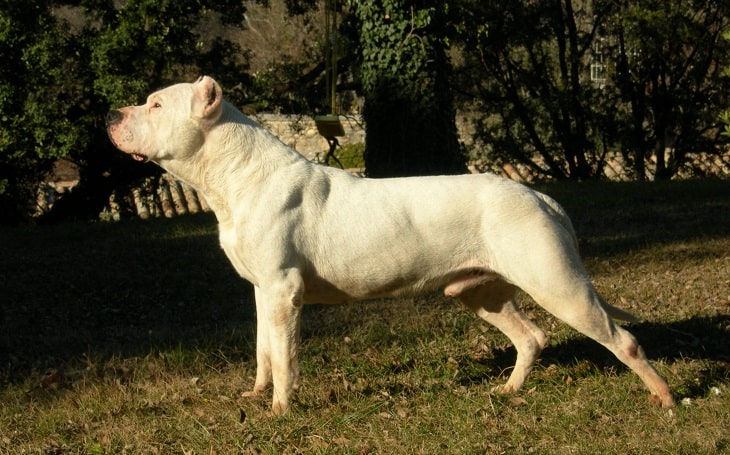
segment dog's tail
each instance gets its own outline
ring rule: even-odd
[[[642,320],[640,318],[626,311],[611,305],[605,301],[602,297],[599,296],[600,301],[602,306],[609,316],[615,319],[624,321],[629,322],[639,322]]]

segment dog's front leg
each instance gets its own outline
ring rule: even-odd
[[[264,286],[256,289],[257,325],[257,374],[253,394],[263,391],[273,378],[273,398],[272,409],[275,414],[280,415],[286,412],[290,404],[293,393],[299,386],[299,368],[297,356],[299,347],[303,285],[298,271],[285,274],[284,280],[270,286]]]
[[[271,382],[272,378],[271,355],[271,349],[269,335],[269,325],[266,317],[264,317],[265,311],[263,307],[264,298],[261,294],[260,287],[254,287],[255,295],[257,324],[256,339],[256,378],[252,392],[244,392],[243,396],[255,396],[261,394]]]

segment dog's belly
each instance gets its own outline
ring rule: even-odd
[[[334,304],[379,298],[411,296],[441,290],[449,297],[457,297],[466,291],[492,281],[503,279],[500,275],[486,268],[469,266],[452,269],[435,276],[431,275],[427,277],[362,277],[334,282],[313,274],[304,274],[304,298],[306,303],[315,303]]]

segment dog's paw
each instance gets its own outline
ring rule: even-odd
[[[273,400],[271,407],[271,413],[275,416],[279,417],[284,415],[288,413],[291,406],[291,402],[287,400]]]
[[[270,388],[271,383],[264,383],[263,385],[254,383],[253,389],[249,391],[245,391],[241,393],[241,396],[246,397],[258,397],[264,394],[265,391]]]
[[[503,384],[496,386],[492,387],[492,392],[499,394],[510,394],[516,392],[516,389],[512,386],[508,384]]]
[[[649,397],[649,401],[654,405],[659,406],[663,408],[670,408],[674,407],[674,400],[671,394],[666,396],[662,396],[655,394],[651,394]]]
[[[241,393],[242,397],[261,397],[266,390],[266,387],[256,387],[256,386],[250,391],[245,391]]]

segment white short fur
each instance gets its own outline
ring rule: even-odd
[[[551,198],[512,181],[493,175],[471,175],[381,179],[356,178],[343,171],[313,164],[224,101],[220,86],[207,76],[194,83],[175,85],[151,94],[145,104],[112,111],[108,117],[109,137],[119,149],[140,160],[152,160],[203,194],[219,220],[221,246],[239,274],[255,286],[257,317],[257,374],[252,394],[262,393],[273,380],[273,412],[285,413],[299,384],[298,351],[301,306],[305,303],[335,303],[440,290],[461,302],[504,332],[517,348],[516,364],[502,391],[519,390],[548,338],[519,309],[512,298],[519,287],[545,309],[610,350],[641,378],[659,405],[672,406],[671,390],[647,360],[636,340],[610,318],[633,319],[630,314],[611,306],[597,294],[580,260],[573,229],[563,209]]]

